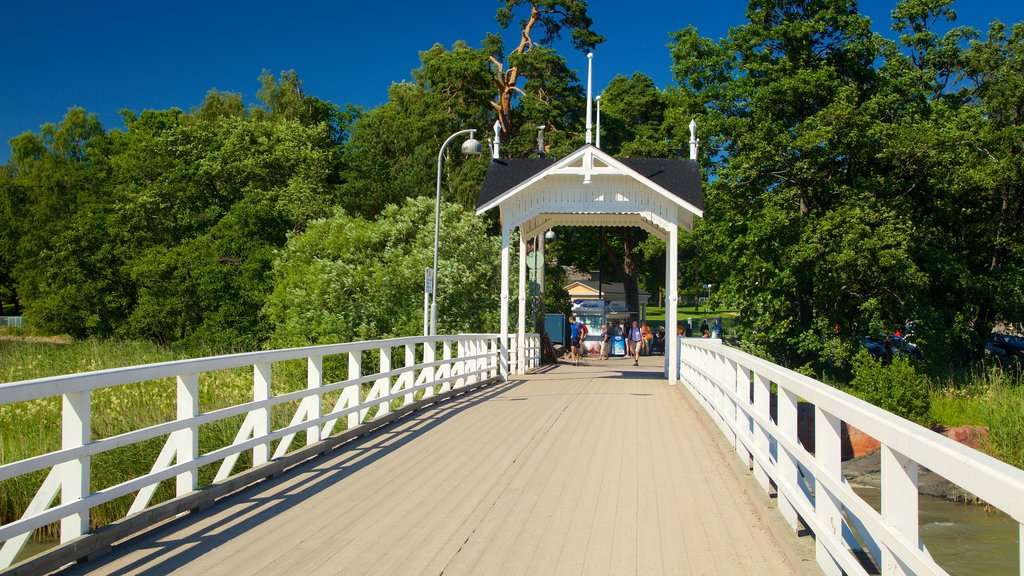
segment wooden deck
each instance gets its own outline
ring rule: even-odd
[[[578,367],[564,364],[465,396],[413,415],[368,438],[238,494],[205,511],[166,525],[120,546],[101,561],[72,567],[68,574],[198,574],[206,575],[463,574],[710,574],[806,574],[813,564],[813,545],[807,553],[785,529],[765,497],[751,497],[754,484],[685,391],[660,378],[662,357],[645,358],[638,369],[628,359],[590,360]]]

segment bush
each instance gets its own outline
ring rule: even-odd
[[[930,396],[926,378],[918,373],[907,357],[897,355],[889,366],[884,366],[864,350],[860,350],[853,358],[853,377],[850,386],[855,395],[889,412],[924,425],[929,425]]]

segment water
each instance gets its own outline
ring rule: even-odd
[[[942,499],[921,495],[919,501],[920,537],[936,562],[952,576],[992,576],[1006,574],[1017,575],[1019,568],[1018,525],[1012,518],[997,510],[988,510],[982,506],[953,503]],[[855,488],[856,493],[877,510],[880,510],[881,490],[870,488]]]

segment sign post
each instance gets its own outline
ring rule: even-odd
[[[425,267],[424,286],[424,330],[423,335],[425,336],[429,335],[430,296],[434,290],[434,270],[429,267]]]

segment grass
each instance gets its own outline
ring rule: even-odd
[[[942,379],[933,379],[931,390],[931,415],[934,421],[947,426],[985,426],[988,430],[987,444],[982,447],[998,458],[1014,466],[1024,469],[1024,374],[1018,369],[983,364],[950,375]]]

